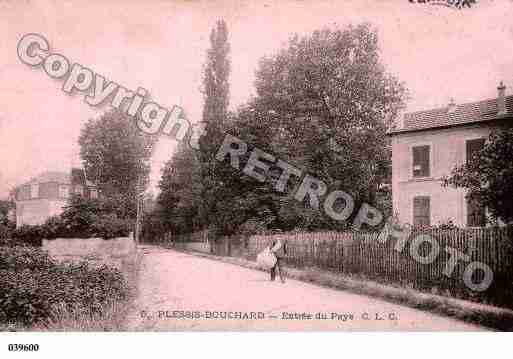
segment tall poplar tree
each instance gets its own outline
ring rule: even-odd
[[[207,52],[207,59],[204,71],[203,85],[204,105],[202,119],[206,134],[200,139],[200,163],[203,186],[202,196],[203,204],[200,213],[204,223],[215,226],[216,212],[216,189],[218,180],[215,156],[217,150],[223,139],[223,132],[228,114],[229,96],[229,78],[230,68],[228,34],[227,26],[224,20],[218,20],[210,35],[210,47]]]

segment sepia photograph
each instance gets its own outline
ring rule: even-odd
[[[44,335],[77,331],[87,339],[92,332],[126,333],[128,339],[150,332],[274,332],[297,333],[335,332],[513,332],[513,21],[513,1],[507,0],[275,0],[150,0],[0,0],[0,301],[1,353],[42,352]],[[18,339],[33,332],[45,334],[30,341]]]

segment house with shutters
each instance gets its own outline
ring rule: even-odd
[[[14,189],[13,195],[16,206],[15,210],[16,226],[17,228],[23,225],[35,225],[44,223],[51,216],[59,215],[62,211],[68,200],[73,194],[83,196],[87,198],[96,198],[98,195],[98,191],[95,185],[86,179],[84,170],[73,168],[70,173],[51,171],[45,172]]]
[[[473,227],[487,225],[487,209],[466,199],[466,190],[442,186],[442,178],[450,173],[453,168],[464,163],[482,148],[492,129],[502,126],[507,126],[513,123],[513,96],[505,96],[506,88],[501,82],[498,88],[498,97],[471,103],[457,104],[453,101],[446,107],[404,114],[402,126],[390,132],[392,152],[392,192],[394,213],[400,222],[415,226],[436,225],[452,221],[455,225]]]

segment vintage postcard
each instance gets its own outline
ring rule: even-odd
[[[513,331],[513,0],[273,1],[0,0],[0,336],[15,332],[182,332],[207,331],[268,332]],[[39,342],[9,341],[6,353],[40,351]]]

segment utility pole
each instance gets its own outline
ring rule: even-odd
[[[143,208],[144,192],[145,190],[142,185],[142,167],[139,174],[136,189],[136,221],[134,237],[135,239],[136,245],[140,244],[140,238],[141,226],[143,218],[144,212]]]
[[[143,167],[142,169],[143,164],[141,164],[140,172],[138,176],[138,181],[136,189],[136,220],[134,237],[136,245],[140,244],[140,236],[142,223],[144,215],[144,208],[145,189],[142,184],[143,177],[142,179]],[[155,147],[155,143],[151,142],[146,144],[148,150],[149,147],[150,153],[150,163],[154,153]]]
[[[137,192],[136,197],[137,195],[136,212],[136,221],[135,232],[134,236],[136,245],[140,244],[140,228],[142,220],[143,212],[141,206],[142,208],[142,203],[141,198],[143,197],[143,193],[140,193],[140,176],[139,178],[137,188]]]

